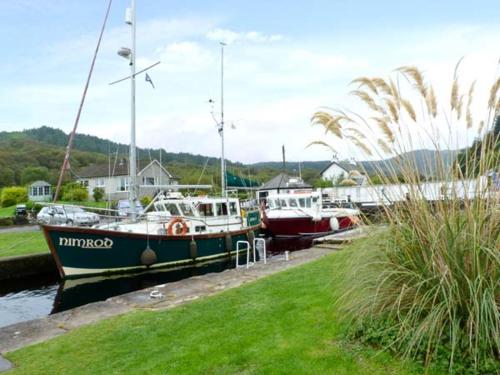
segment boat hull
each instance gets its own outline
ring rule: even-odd
[[[330,222],[330,218],[322,218],[316,221],[309,217],[288,217],[286,218],[264,218],[264,223],[268,232],[274,236],[295,236],[305,234],[311,234],[329,232],[331,231]]]
[[[148,246],[156,253],[156,261],[149,267],[160,267],[177,265],[225,256],[231,253],[236,247],[236,242],[241,240],[248,241],[250,231],[257,235],[260,228],[258,225],[231,232],[177,236],[161,235],[153,235],[89,228],[81,228],[43,225],[43,229],[45,236],[62,278],[68,278],[86,275],[104,274],[116,272],[124,272],[141,269],[146,269],[141,260],[141,255]],[[191,243],[192,239],[197,245],[194,251]],[[231,245],[225,236],[230,235]]]
[[[267,217],[263,219],[267,232],[273,236],[290,236],[313,235],[324,235],[335,231],[331,228],[330,221],[330,217],[323,217],[319,220],[315,220],[311,217],[293,217],[271,218]],[[356,225],[355,220],[350,217],[339,217],[338,220],[339,226],[338,230],[346,230]]]

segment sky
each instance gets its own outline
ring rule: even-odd
[[[226,125],[226,158],[247,163],[281,159],[281,145],[285,145],[288,160],[329,160],[332,152],[324,147],[306,147],[311,141],[324,140],[332,144],[342,158],[365,158],[346,144],[310,124],[311,115],[321,107],[356,108],[356,104],[348,94],[354,87],[349,82],[360,76],[386,76],[402,65],[415,65],[422,69],[435,85],[438,96],[446,102],[455,64],[464,56],[459,73],[466,82],[478,79],[478,92],[484,92],[493,79],[500,55],[500,4],[496,1],[280,1],[173,1],[137,0],[137,70],[161,60],[149,73],[155,89],[139,75],[137,82],[137,142],[140,147],[161,147],[171,152],[186,152],[212,156],[220,156],[220,140],[211,111],[217,120],[220,115],[220,40],[227,43],[224,52],[224,102]],[[0,63],[0,130],[11,131],[48,125],[68,132],[72,129],[108,0],[0,0],[0,33],[2,52]],[[130,46],[130,27],[124,23],[124,15],[130,0],[114,0],[77,132],[128,143],[130,136],[130,83],[108,84],[129,74],[128,63],[116,54],[118,48]],[[471,139],[466,133],[459,137],[462,146]],[[208,99],[215,101],[213,109]]]

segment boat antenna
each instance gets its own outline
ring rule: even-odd
[[[53,201],[56,202],[59,196],[64,174],[69,167],[69,163],[70,155],[74,139],[85,100],[89,85],[92,75],[96,59],[100,46],[102,38],[105,28],[110,10],[112,2],[112,0],[109,0],[104,20],[103,22],[98,40],[89,71],[87,79],[81,99],[76,118],[74,124],[73,129],[69,136],[68,143],[65,155],[61,169]]]

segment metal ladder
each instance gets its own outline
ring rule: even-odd
[[[262,243],[262,247],[264,264],[267,264],[267,257],[266,244],[264,239],[260,238],[255,238],[253,241],[253,246],[250,246],[250,242],[242,240],[241,241],[237,241],[236,246],[236,269],[246,267],[246,269],[256,264],[256,246],[258,242]],[[247,250],[246,251],[247,256],[246,259],[246,265],[243,264],[239,265],[239,254],[240,250]],[[250,250],[254,251],[253,252],[253,261],[250,261]],[[245,244],[245,248],[243,249],[239,247]]]

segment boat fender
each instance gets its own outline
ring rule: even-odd
[[[247,237],[248,241],[251,245],[252,247],[253,245],[253,244],[255,237],[254,231],[251,231],[247,232]]]
[[[337,218],[335,217],[331,217],[329,221],[330,228],[332,231],[336,231],[339,230],[339,222]]]
[[[232,236],[230,234],[226,234],[225,237],[225,241],[226,251],[230,254],[233,249]]]
[[[157,256],[154,250],[152,250],[148,245],[147,248],[142,252],[141,256],[141,260],[142,264],[148,267],[157,262]]]
[[[185,235],[188,231],[188,226],[186,222],[183,218],[179,217],[178,217],[171,219],[166,226],[167,234],[170,235]]]
[[[198,256],[197,251],[197,244],[195,240],[193,238],[190,242],[190,255],[193,260],[195,260],[197,257]]]

